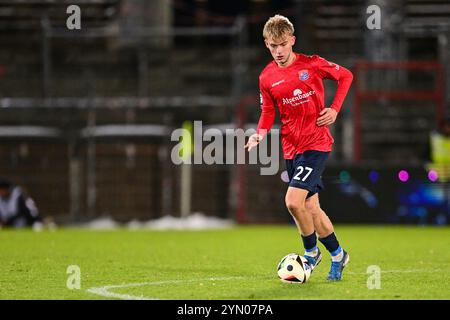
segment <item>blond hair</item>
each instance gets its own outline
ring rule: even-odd
[[[278,14],[268,19],[264,26],[263,33],[264,39],[270,39],[279,40],[285,37],[286,35],[291,36],[294,34],[294,28],[293,24],[289,20],[289,19],[284,16]]]

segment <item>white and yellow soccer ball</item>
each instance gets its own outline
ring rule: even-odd
[[[311,267],[307,260],[302,256],[295,253],[290,253],[282,258],[278,265],[277,270],[278,276],[281,281],[288,283],[295,283],[302,284],[308,281],[311,274]]]

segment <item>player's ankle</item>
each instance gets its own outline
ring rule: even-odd
[[[331,258],[333,262],[338,262],[342,261],[342,260],[344,256],[344,250],[340,246],[333,252],[331,252]]]
[[[318,247],[316,246],[313,248],[309,249],[305,249],[305,251],[304,255],[310,256],[311,257],[315,257],[317,256],[319,251],[318,252]]]

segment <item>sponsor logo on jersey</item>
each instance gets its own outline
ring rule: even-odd
[[[284,82],[285,82],[284,78],[283,80],[281,80],[272,84],[272,87],[274,87]]]
[[[304,81],[308,79],[309,79],[309,75],[308,70],[304,69],[306,70],[303,70],[299,71],[299,79]]]
[[[316,91],[312,90],[306,93],[304,93],[299,89],[295,89],[293,92],[293,97],[291,98],[283,98],[282,101],[284,105],[289,104],[293,105],[291,106],[296,106],[303,103],[307,102],[310,99],[306,99],[309,97],[315,94],[315,92]]]

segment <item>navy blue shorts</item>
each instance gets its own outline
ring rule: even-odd
[[[309,191],[307,198],[308,198],[324,189],[323,182],[322,184],[321,176],[325,168],[325,164],[330,152],[324,152],[312,150],[308,150],[302,154],[298,154],[292,159],[286,160],[287,171],[289,179],[289,186],[304,189]]]

